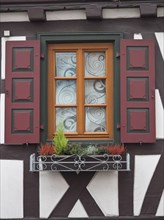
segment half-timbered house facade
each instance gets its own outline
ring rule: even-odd
[[[0,219],[7,219],[130,219],[153,219],[163,219],[164,215],[164,95],[164,0],[106,0],[102,1],[84,0],[1,0],[0,7],[0,48],[1,52],[0,69],[0,174]],[[106,144],[110,145],[122,143],[126,146],[128,154],[128,168],[122,171],[114,170],[100,170],[76,172],[63,172],[48,170],[41,171],[33,167],[32,155],[37,152],[40,143],[51,142],[60,121],[64,122],[65,133],[70,142],[78,142],[86,144]]]

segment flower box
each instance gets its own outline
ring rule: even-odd
[[[108,154],[98,155],[58,155],[54,154],[50,156],[40,156],[37,154],[32,154],[30,157],[30,171],[34,172],[39,171],[51,171],[78,172],[76,173],[87,171],[110,171],[114,170],[119,171],[130,171],[130,156],[128,153],[121,155],[112,155]]]

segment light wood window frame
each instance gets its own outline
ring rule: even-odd
[[[113,140],[113,129],[114,125],[113,116],[114,101],[113,92],[113,64],[114,60],[113,55],[113,43],[71,43],[69,44],[49,44],[48,47],[48,139],[52,139],[56,129],[55,112],[56,107],[76,107],[77,113],[77,132],[66,132],[66,136],[71,140],[109,140]],[[55,77],[55,52],[76,52],[77,56],[76,71],[76,77]],[[107,132],[85,132],[85,107],[98,107],[96,106],[106,107],[106,126]],[[85,52],[99,52],[105,52],[106,62],[106,76],[95,77],[86,77],[84,74],[85,70],[84,69],[84,62],[85,64],[84,55]],[[92,80],[94,79],[100,79],[105,80],[106,84],[106,103],[97,105],[93,104],[85,104],[85,93],[84,95],[85,80]],[[76,105],[56,105],[55,96],[56,84],[56,80],[76,80]]]

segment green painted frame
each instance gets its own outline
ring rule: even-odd
[[[114,46],[114,140],[109,140],[109,143],[120,143],[120,130],[119,126],[120,122],[120,58],[119,54],[120,50],[120,41],[123,37],[123,33],[116,33],[100,32],[96,32],[88,33],[90,32],[83,33],[85,32],[79,33],[66,33],[62,32],[64,33],[38,33],[37,38],[38,39],[40,40],[41,44],[41,82],[40,86],[41,90],[40,112],[41,134],[40,141],[43,143],[47,141],[52,141],[47,139],[48,116],[47,105],[47,82],[48,64],[47,66],[48,60],[48,49],[47,45],[54,43],[52,44],[73,43],[89,43],[87,42],[95,43],[99,43],[112,42]]]

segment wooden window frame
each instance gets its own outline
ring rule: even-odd
[[[120,143],[120,54],[120,40],[123,39],[123,33],[101,32],[78,32],[80,33],[74,32],[43,32],[37,34],[37,39],[40,40],[41,52],[40,68],[41,72],[40,77],[41,94],[40,105],[40,142],[44,143],[48,141],[48,142],[53,140],[48,138],[48,86],[48,82],[47,84],[48,78],[48,44],[56,44],[89,43],[113,43],[114,64],[113,68],[114,70],[114,74],[113,78],[114,84],[113,90],[114,94],[113,93],[114,101],[113,124],[113,140],[108,139],[103,141],[103,140],[96,139],[96,142],[114,144]],[[85,143],[92,143],[92,141],[83,139],[82,142]]]
[[[69,44],[49,44],[48,47],[48,139],[52,139],[53,135],[54,135],[53,131],[55,130],[55,107],[75,107],[77,110],[77,117],[79,118],[77,121],[77,132],[69,133],[66,132],[66,135],[69,139],[74,140],[113,140],[113,122],[114,124],[113,115],[113,104],[114,106],[113,98],[114,100],[113,93],[113,64],[114,60],[113,55],[113,43],[73,43]],[[100,51],[104,51],[106,55],[106,76],[102,77],[88,77],[84,76],[84,53],[89,51],[94,52]],[[55,101],[55,80],[77,80],[76,89],[77,93],[76,100],[77,101],[76,105],[66,105],[68,106],[60,105],[54,105]],[[55,63],[54,54],[57,52],[76,52],[77,56],[76,77],[55,77]],[[84,86],[80,86],[85,84],[85,80],[92,80],[95,79],[104,79],[106,83],[106,104],[84,104]],[[85,132],[85,107],[95,107],[97,106],[106,107],[106,124],[107,132]]]

